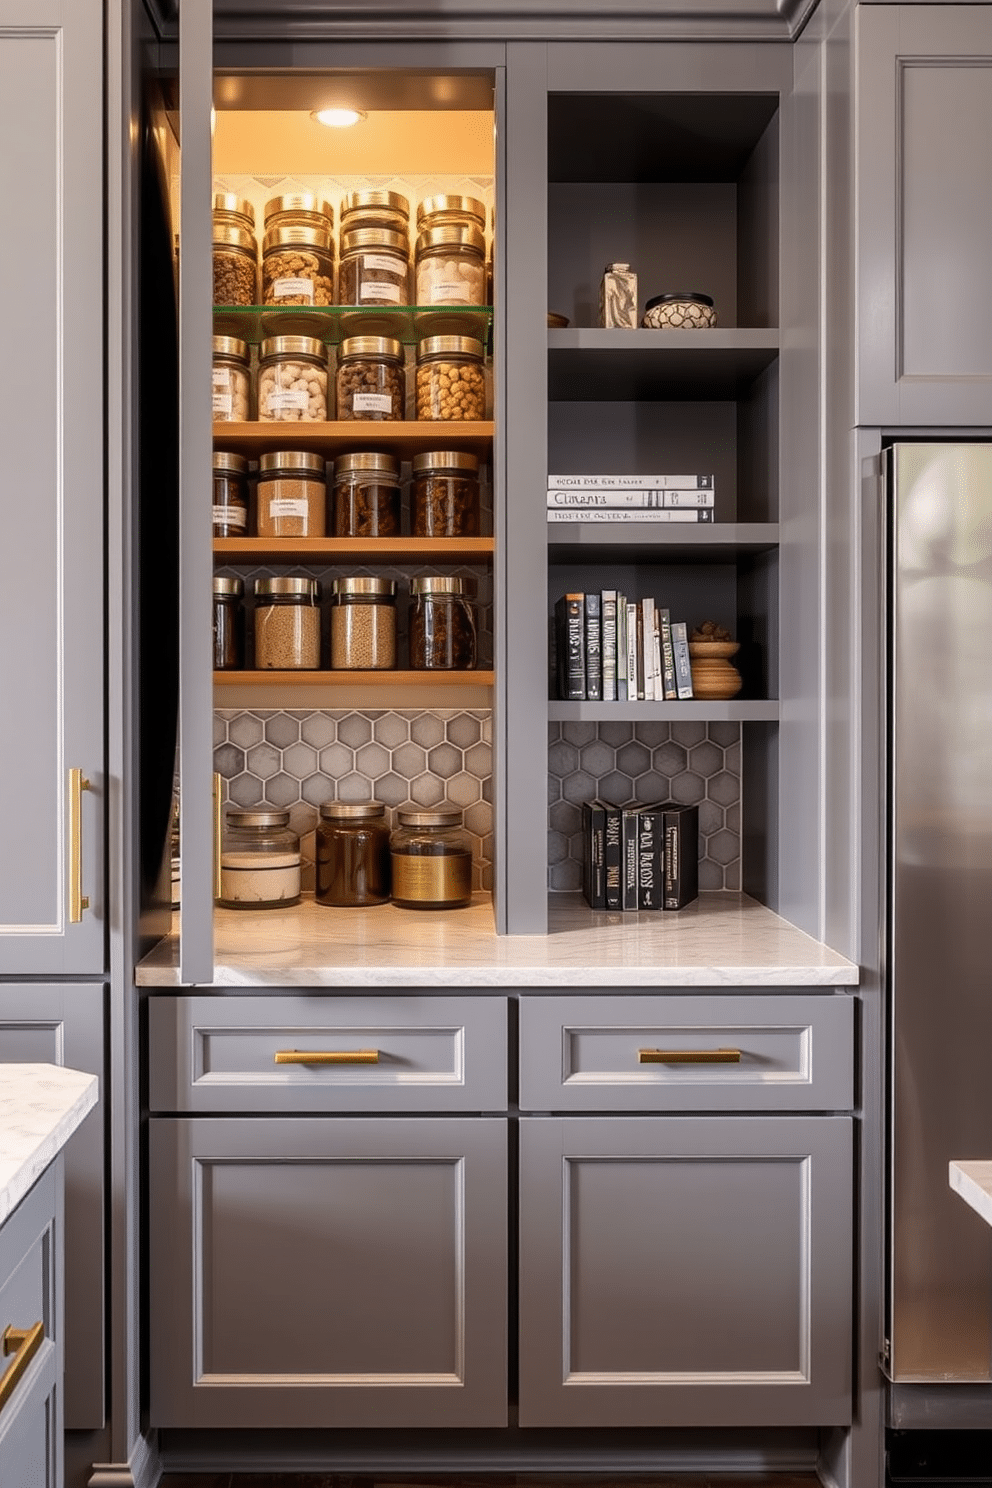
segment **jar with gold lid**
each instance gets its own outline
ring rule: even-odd
[[[399,462],[393,455],[379,452],[353,452],[338,457],[334,464],[333,535],[337,537],[382,537],[399,535],[401,504]]]
[[[383,229],[364,229],[342,232],[338,298],[341,305],[372,306],[389,306],[406,305],[409,301],[409,261],[407,240],[403,234]]]
[[[416,416],[418,420],[441,421],[478,421],[485,417],[486,393],[482,343],[473,337],[454,335],[439,335],[425,338],[418,343],[416,357]]]
[[[486,208],[482,201],[465,195],[441,194],[426,198],[419,203],[416,216],[418,233],[445,226],[466,226],[483,232],[486,225]]]
[[[368,335],[348,337],[339,345],[336,378],[337,419],[375,421],[403,420],[405,412],[404,346],[398,339]]]
[[[244,228],[214,223],[212,231],[213,301],[215,305],[249,306],[257,303],[258,283],[257,250],[254,234]]]
[[[263,340],[259,350],[258,414],[259,421],[302,422],[323,422],[328,418],[328,378],[326,349],[320,340],[306,336],[284,335]]]
[[[323,454],[300,450],[267,451],[260,456],[257,486],[257,536],[269,538],[301,537],[318,538],[326,535],[326,463]]]
[[[396,666],[396,581],[389,579],[369,576],[337,577],[333,580],[330,607],[330,657],[332,670],[389,670]]]
[[[409,201],[401,194],[384,190],[368,189],[348,193],[342,199],[340,205],[340,230],[342,235],[356,230],[369,229],[383,229],[399,233],[408,239],[409,229]]]
[[[243,537],[247,535],[249,510],[247,481],[248,469],[248,459],[234,452],[215,450],[213,456],[212,536],[216,538]]]
[[[249,233],[254,239],[256,223],[254,209],[250,201],[231,193],[215,193],[212,202],[212,221],[215,226],[237,227]]]
[[[254,585],[255,604],[254,617],[255,667],[260,670],[316,670],[320,668],[321,650],[320,619],[320,582],[310,577],[279,576],[256,579]]]
[[[243,422],[249,420],[250,374],[249,348],[246,342],[236,337],[214,335],[212,339],[212,417],[214,422]]]
[[[472,580],[446,575],[413,577],[410,581],[409,644],[410,667],[414,670],[453,670],[474,669],[477,664],[477,629]]]
[[[267,305],[290,306],[326,306],[334,303],[334,263],[332,235],[328,229],[303,225],[273,226],[266,230],[262,246],[263,301]]]
[[[397,825],[391,835],[390,846],[393,903],[402,908],[421,909],[446,909],[466,906],[471,902],[473,854],[469,838],[462,828],[462,810],[443,804],[430,809],[408,806],[397,808]]]
[[[327,802],[321,805],[316,835],[316,903],[333,907],[364,907],[388,902],[390,894],[390,834],[383,803]]]
[[[280,195],[266,202],[263,209],[263,221],[265,233],[274,228],[299,226],[319,229],[329,235],[333,233],[334,213],[331,204],[312,193],[300,192]]]
[[[290,906],[299,902],[301,895],[301,854],[299,838],[289,827],[290,811],[263,808],[249,811],[231,809],[227,810],[220,855],[220,894],[216,903],[224,907],[236,909],[264,909]]]
[[[463,225],[446,225],[425,230],[418,235],[416,246],[416,304],[424,307],[445,305],[476,306],[485,304],[485,236],[479,227]]]
[[[459,537],[478,536],[480,525],[479,458],[469,452],[450,451],[425,451],[415,455],[412,464],[411,499],[411,535],[419,537]]]

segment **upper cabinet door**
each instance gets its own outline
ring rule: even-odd
[[[858,379],[856,420],[860,425],[911,424],[973,425],[992,423],[992,217],[988,209],[992,186],[992,14],[987,6],[862,5],[857,8],[857,255]]]
[[[0,197],[6,205],[6,228],[0,241],[5,350],[0,367],[0,442],[4,472],[0,483],[5,557],[0,599],[0,974],[98,974],[105,966],[104,826],[107,797],[104,744],[103,531],[103,270],[102,7],[98,0],[0,0]]]

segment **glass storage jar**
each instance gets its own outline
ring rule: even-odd
[[[254,619],[255,667],[261,670],[317,670],[320,666],[320,586],[317,580],[305,577],[280,577],[255,579],[254,589],[255,601]]]
[[[325,461],[322,455],[305,451],[279,451],[263,453],[259,458],[256,515],[258,537],[324,537],[326,530],[326,494]]]
[[[481,305],[485,303],[485,236],[477,226],[449,225],[426,230],[418,235],[416,246],[416,303],[421,306],[454,305]]]
[[[399,463],[392,455],[371,452],[348,454],[338,457],[334,468],[333,535],[337,537],[375,537],[400,535],[400,513],[401,509]]]
[[[409,249],[405,235],[391,231],[371,228],[342,232],[339,274],[338,303],[347,306],[395,306],[409,304]]]
[[[212,417],[215,422],[243,422],[249,420],[250,370],[249,349],[247,343],[237,338],[215,335],[212,339]]]
[[[216,538],[242,537],[247,535],[249,510],[247,481],[248,463],[246,458],[232,452],[214,450],[213,465],[212,535]]]
[[[320,229],[329,235],[333,233],[334,214],[332,205],[311,193],[302,192],[280,195],[267,201],[263,208],[263,223],[265,232],[277,228],[299,226]]]
[[[323,228],[302,226],[271,227],[264,234],[262,248],[262,274],[263,300],[266,305],[295,306],[326,306],[334,303],[334,271],[333,242],[330,232]]]
[[[342,234],[362,229],[383,229],[399,233],[408,239],[409,227],[409,201],[399,193],[369,189],[346,194],[340,202],[340,230]]]
[[[311,337],[287,335],[263,340],[260,347],[258,396],[258,417],[260,421],[294,421],[315,422],[326,421],[328,414],[328,379],[326,351],[322,342]]]
[[[248,306],[257,303],[258,283],[257,250],[254,234],[243,228],[214,223],[212,230],[213,300],[214,305]]]
[[[484,231],[486,223],[486,208],[482,201],[464,195],[442,194],[429,197],[420,202],[417,209],[417,234],[437,228],[448,226],[462,226]]]
[[[332,669],[353,670],[381,670],[394,668],[396,663],[396,581],[374,577],[343,577],[333,580],[330,604],[330,659]]]
[[[374,421],[403,420],[405,413],[405,387],[402,343],[394,338],[375,336],[353,336],[342,341],[339,348],[336,381],[337,416],[339,420]]]
[[[482,343],[472,337],[444,335],[426,338],[418,343],[416,374],[416,415],[418,420],[453,421],[475,421],[484,419],[486,399]]]
[[[457,451],[431,451],[417,454],[412,462],[411,507],[411,535],[423,537],[455,537],[478,536],[480,527],[479,459],[474,455]]]
[[[226,814],[220,857],[220,895],[217,901],[220,906],[238,909],[257,909],[285,907],[298,903],[301,896],[301,855],[299,838],[289,827],[290,814],[288,810],[256,810],[246,811],[229,809]]]
[[[218,671],[243,669],[244,664],[244,616],[242,598],[244,590],[243,581],[240,577],[213,576],[213,668]]]
[[[390,835],[383,804],[374,802],[353,803],[327,802],[320,806],[320,818],[316,833],[316,903],[335,907],[363,907],[387,902],[390,894]]]
[[[402,807],[397,810],[397,825],[390,837],[392,900],[399,907],[415,909],[439,909],[461,907],[470,904],[472,891],[472,850],[467,834],[461,829],[462,813],[459,808],[442,805],[430,810]]]
[[[237,227],[255,236],[255,213],[251,202],[229,193],[217,193],[213,195],[212,208],[212,223],[217,226]]]
[[[410,666],[412,670],[471,670],[477,666],[477,631],[474,605],[470,592],[470,581],[462,578],[446,577],[415,577],[410,580],[409,640]]]

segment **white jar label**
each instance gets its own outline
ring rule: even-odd
[[[269,499],[269,518],[290,517],[306,518],[309,514],[309,504],[305,499],[280,497],[274,497]]]
[[[355,393],[352,398],[352,412],[373,412],[391,414],[393,410],[393,400],[392,395],[379,393]]]
[[[313,283],[310,279],[300,278],[280,278],[272,282],[272,293],[275,299],[303,297],[308,303],[312,304],[314,297],[314,288]]]
[[[247,510],[236,506],[216,506],[211,507],[213,524],[247,528]]]
[[[218,367],[214,366],[212,370],[212,386],[215,388],[229,388],[231,385],[231,371],[226,367]]]
[[[212,411],[215,416],[221,415],[222,416],[230,417],[233,409],[233,396],[231,392],[214,392],[212,396]]]
[[[360,297],[363,302],[374,301],[385,303],[399,304],[401,300],[401,287],[397,284],[381,281],[369,281],[363,279],[360,285],[359,292]]]
[[[271,413],[289,410],[301,410],[305,411],[308,407],[308,391],[304,389],[278,389],[269,392],[266,404],[266,411]]]
[[[460,279],[453,281],[439,281],[430,286],[432,302],[436,303],[448,300],[452,300],[462,303],[470,303],[467,294],[467,285],[465,280]]]
[[[362,258],[363,268],[368,271],[380,271],[389,273],[399,278],[403,277],[404,271],[397,261],[385,255],[365,254]]]

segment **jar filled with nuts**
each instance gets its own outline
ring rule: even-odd
[[[417,228],[419,233],[445,226],[465,226],[484,231],[486,223],[486,210],[483,202],[468,196],[444,194],[426,198],[419,203],[417,210]]]
[[[317,228],[331,235],[333,231],[334,213],[331,205],[314,194],[303,192],[281,195],[266,202],[263,209],[264,232],[281,227],[299,226]]]
[[[477,632],[474,608],[470,594],[471,581],[454,577],[415,577],[410,580],[409,640],[410,664],[412,670],[451,670],[474,669],[477,663]]]
[[[260,456],[257,489],[257,532],[259,537],[324,537],[326,530],[326,501],[325,460],[322,455],[304,451],[265,452]]]
[[[213,304],[247,306],[256,304],[258,288],[257,251],[254,234],[243,228],[214,223],[212,232],[213,284]]]
[[[477,226],[449,225],[426,230],[418,235],[416,247],[416,303],[421,306],[454,305],[483,305],[485,290],[485,240],[483,232]]]
[[[408,240],[409,228],[409,201],[399,193],[369,189],[346,194],[340,202],[340,229],[342,234],[366,228],[378,228],[400,233]]]
[[[409,265],[407,240],[403,234],[381,229],[362,229],[342,233],[338,300],[341,305],[373,306],[406,305],[409,301]]]
[[[326,421],[328,416],[328,374],[325,348],[321,341],[305,336],[279,336],[261,342],[259,365],[258,414],[259,421]]]
[[[474,338],[459,336],[433,336],[418,343],[416,377],[416,407],[418,420],[450,421],[474,421],[484,419],[486,401],[482,343]]]
[[[392,580],[370,577],[352,577],[333,580],[330,619],[330,648],[332,669],[367,670],[392,669],[396,663],[396,583]]]
[[[213,455],[213,493],[212,508],[213,538],[244,537],[248,528],[247,458],[231,452],[216,450]]]
[[[461,537],[479,535],[480,521],[479,460],[472,454],[455,451],[434,451],[417,454],[412,463],[411,508],[411,535],[423,537]]]
[[[248,344],[239,338],[215,335],[212,339],[212,414],[214,422],[243,422],[249,419],[250,362]]]
[[[363,420],[374,421],[403,420],[405,413],[405,386],[402,343],[394,338],[374,336],[357,336],[344,339],[339,346],[336,380],[337,416],[340,420]]]
[[[393,456],[382,453],[350,453],[337,458],[334,469],[333,524],[335,537],[397,536],[400,532],[400,490],[399,463]]]
[[[332,237],[327,229],[297,225],[269,228],[263,238],[262,261],[263,298],[265,305],[329,306],[334,302],[334,266]]]
[[[320,587],[318,580],[304,577],[280,577],[255,579],[254,637],[255,641],[255,667],[262,670],[317,670],[320,666]]]

